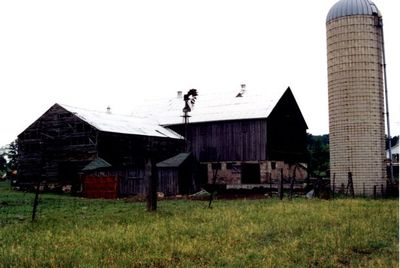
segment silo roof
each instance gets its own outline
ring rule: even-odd
[[[341,0],[334,4],[328,13],[326,20],[328,22],[341,17],[355,15],[377,15],[380,17],[381,15],[377,7],[372,1],[368,0]]]

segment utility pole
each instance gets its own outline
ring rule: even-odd
[[[389,155],[389,180],[392,185],[394,181],[393,166],[392,156],[391,143],[391,135],[390,130],[389,111],[388,95],[387,82],[386,61],[385,53],[384,40],[383,22],[382,17],[380,17],[378,23],[377,27],[379,27],[381,31],[381,39],[382,57],[382,61],[384,80],[385,103],[386,104],[385,109],[386,107],[385,115],[386,113],[387,132],[389,143],[388,149]]]

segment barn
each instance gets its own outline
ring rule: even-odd
[[[183,145],[183,140],[181,136],[170,129],[161,126],[156,122],[148,118],[143,118],[113,114],[109,109],[103,112],[88,110],[59,104],[55,104],[18,136],[19,152],[19,163],[17,184],[21,187],[29,187],[39,179],[55,187],[63,185],[72,185],[73,191],[81,191],[82,175],[94,176],[107,172],[106,176],[118,176],[121,181],[125,181],[124,185],[131,185],[130,189],[124,189],[124,193],[135,194],[145,192],[144,171],[145,160],[150,157],[157,162],[173,156],[180,152]],[[99,165],[107,162],[108,167]]]
[[[199,95],[190,113],[189,124],[184,124],[182,114],[184,103],[181,91],[172,99],[149,101],[142,107],[135,107],[133,117],[114,114],[109,110],[102,112],[83,109],[59,104],[55,104],[38,119],[18,136],[19,147],[19,159],[18,182],[21,186],[30,185],[39,179],[45,180],[48,185],[59,185],[72,184],[74,191],[83,191],[94,197],[99,197],[97,190],[107,187],[114,189],[114,194],[107,188],[100,196],[111,197],[145,193],[147,189],[145,178],[145,163],[150,158],[157,165],[159,190],[169,194],[189,194],[199,189],[199,185],[213,182],[217,174],[217,183],[232,187],[246,187],[270,184],[281,177],[303,179],[307,177],[306,165],[307,161],[306,136],[307,126],[290,87],[277,94],[247,92],[244,85],[239,93],[223,94]],[[183,136],[187,137],[186,144]]]
[[[259,93],[248,92],[243,84],[240,92],[216,93],[204,96],[200,92],[191,110],[188,125],[183,124],[182,113],[183,103],[182,92],[178,92],[177,97],[166,100],[162,100],[149,104],[151,110],[146,106],[136,109],[137,114],[150,114],[159,121],[161,125],[187,137],[189,150],[200,163],[199,172],[200,180],[212,183],[216,171],[218,176],[217,183],[225,184],[229,187],[236,187],[242,185],[250,185],[269,184],[273,180],[280,179],[282,175],[286,178],[295,176],[299,179],[305,179],[307,175],[306,167],[307,159],[306,137],[307,125],[296,101],[292,91],[289,87],[283,91],[272,94],[267,92]]]

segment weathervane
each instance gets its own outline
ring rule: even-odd
[[[190,89],[187,94],[185,94],[183,100],[184,98],[185,105],[182,111],[183,111],[183,115],[185,127],[185,151],[187,152],[189,148],[188,143],[188,120],[190,116],[188,114],[192,109],[196,100],[196,98],[198,95],[197,90],[195,89]]]

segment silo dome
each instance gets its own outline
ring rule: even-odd
[[[354,15],[377,15],[381,17],[379,10],[373,2],[369,0],[341,0],[333,5],[327,15],[326,22],[342,17]]]

